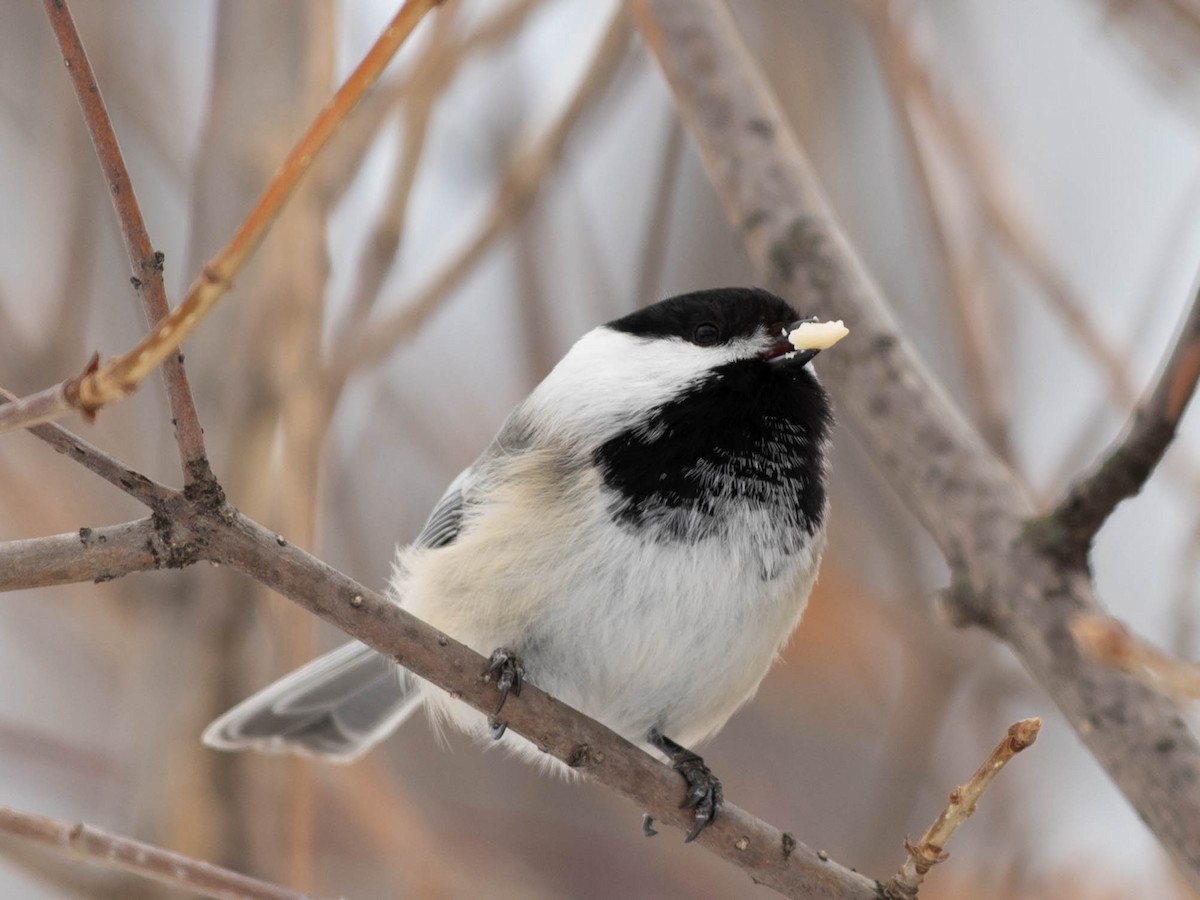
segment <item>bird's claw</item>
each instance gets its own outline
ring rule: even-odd
[[[684,842],[693,842],[704,829],[714,821],[723,803],[723,789],[720,781],[711,771],[700,756],[667,737],[654,727],[647,735],[648,742],[668,757],[673,768],[686,779],[688,790],[681,808],[694,810],[694,823]]]
[[[687,780],[688,792],[681,808],[694,809],[694,823],[684,842],[692,842],[715,818],[723,802],[723,789],[720,781],[711,771],[700,756],[685,750],[672,760],[673,767]]]
[[[519,696],[524,682],[525,672],[523,662],[517,654],[505,648],[498,648],[492,652],[488,665],[480,676],[486,681],[495,681],[499,696],[493,715],[499,715],[510,693],[515,696]],[[507,726],[493,718],[490,724],[492,737],[497,740],[502,737]]]

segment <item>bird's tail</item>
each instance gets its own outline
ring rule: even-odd
[[[395,729],[421,704],[422,697],[416,678],[360,642],[351,642],[295,671],[229,710],[206,728],[201,739],[207,746],[222,750],[251,749],[267,753],[290,753],[342,763],[353,762]]]

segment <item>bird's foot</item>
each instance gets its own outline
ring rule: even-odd
[[[484,681],[495,681],[499,696],[490,725],[492,737],[497,740],[503,736],[506,726],[494,717],[499,714],[511,692],[515,697],[520,695],[525,675],[523,660],[512,651],[506,648],[498,648],[491,653],[489,664],[481,674]]]
[[[668,756],[674,769],[685,778],[688,788],[685,800],[681,807],[694,810],[694,823],[685,840],[690,843],[715,819],[723,802],[723,789],[720,781],[711,771],[699,755],[685,748],[653,729],[649,736],[649,742]]]

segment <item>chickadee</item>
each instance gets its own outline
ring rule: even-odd
[[[503,701],[525,678],[642,747],[659,750],[685,778],[695,819],[690,841],[714,818],[723,800],[720,782],[688,747],[711,736],[752,696],[801,616],[816,576],[825,538],[829,399],[808,364],[816,350],[796,351],[785,337],[799,318],[784,300],[764,290],[732,288],[696,292],[665,300],[588,331],[509,417],[479,459],[453,481],[414,543],[399,551],[389,586],[394,600],[418,617],[485,655]],[[345,763],[357,759],[423,705],[434,717],[476,735],[503,738],[504,727],[395,665],[360,642],[352,642],[301,668],[238,705],[209,726],[202,737],[210,748],[288,752]],[[531,758],[546,759],[531,743],[511,733],[504,741]]]

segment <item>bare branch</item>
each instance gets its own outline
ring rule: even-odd
[[[31,433],[48,443],[58,452],[67,455],[102,478],[151,508],[158,508],[175,493],[168,488],[127,467],[111,456],[56,424],[47,423],[30,427]],[[0,410],[16,396],[0,386]]]
[[[921,109],[965,169],[968,183],[975,189],[981,212],[993,235],[1017,265],[1025,271],[1052,312],[1057,315],[1107,381],[1117,406],[1131,412],[1138,400],[1138,389],[1128,364],[1128,358],[1091,318],[1085,299],[1080,296],[1039,237],[1010,172],[996,152],[994,142],[918,48],[911,29],[898,15],[899,0],[858,0],[876,16],[888,16],[890,47],[906,61],[904,70],[909,99]],[[1192,494],[1200,495],[1200,471],[1190,459],[1181,455],[1168,462],[1169,470]],[[874,12],[883,6],[888,12]],[[1162,6],[1176,1],[1164,0]],[[1143,6],[1155,6],[1158,0]]]
[[[1022,720],[1009,727],[1008,734],[967,782],[951,791],[945,806],[937,818],[915,845],[906,841],[907,859],[898,872],[884,885],[883,894],[889,900],[915,900],[924,877],[933,866],[946,858],[944,847],[951,836],[974,812],[977,804],[983,793],[1003,767],[1017,754],[1034,743],[1041,726],[1041,719],[1036,717]]]
[[[226,519],[198,521],[207,553],[278,592],[478,710],[491,715],[495,704],[494,688],[480,676],[488,662],[477,653],[269,531],[231,510]],[[504,709],[505,724],[554,757],[652,812],[655,818],[686,832],[694,821],[689,811],[681,808],[683,788],[677,773],[603,726],[527,683],[519,698],[510,698]],[[727,802],[715,822],[703,831],[696,842],[748,872],[754,879],[792,897],[847,900],[875,898],[875,882],[845,868]]]
[[[151,329],[170,314],[162,275],[163,255],[154,251],[105,105],[65,0],[45,0],[44,5],[60,49],[98,159],[105,176],[131,267],[131,281],[141,298]],[[189,481],[208,472],[201,427],[182,362],[177,356],[170,356],[163,361],[163,373],[185,477]]]
[[[178,547],[166,547],[153,519],[147,518],[123,524],[96,528],[81,528],[78,532],[0,543],[0,592],[87,581],[107,581],[134,572],[159,568]],[[186,564],[180,558],[176,565]]]
[[[304,900],[305,895],[148,844],[109,833],[80,822],[73,824],[24,812],[8,807],[0,807],[0,832],[34,843],[53,851],[107,867],[119,869],[202,896],[222,900]]]
[[[1093,538],[1120,502],[1138,493],[1158,464],[1175,436],[1179,421],[1193,394],[1200,375],[1200,289],[1198,285],[1189,311],[1166,364],[1157,381],[1135,413],[1124,435],[1093,470],[1082,477],[1069,491],[1049,519],[1045,537],[1056,545],[1056,551],[1079,564],[1085,560]]]

